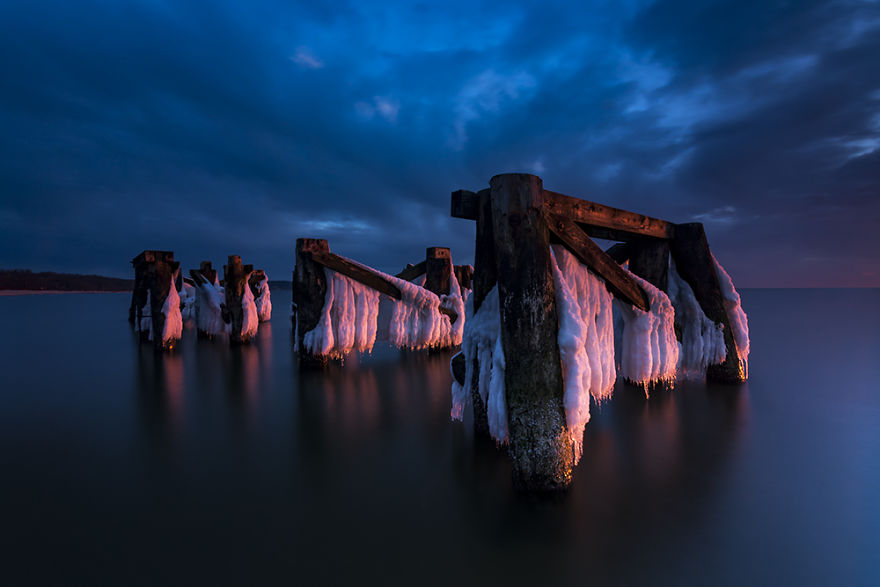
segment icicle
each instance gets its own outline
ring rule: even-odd
[[[379,296],[378,292],[337,272],[324,268],[327,285],[327,290],[320,320],[316,327],[304,335],[303,342],[306,350],[312,354],[329,356],[339,358],[352,351],[365,352],[371,351],[376,338],[376,318],[378,310]]]
[[[253,338],[257,333],[259,321],[258,313],[253,294],[246,280],[245,280],[241,302],[243,311],[241,338],[244,342]]]
[[[744,375],[748,378],[748,358],[750,350],[748,319],[741,306],[741,299],[733,284],[732,280],[728,274],[713,255],[713,259],[718,277],[724,304],[731,325],[731,329],[739,356]]]
[[[255,303],[260,323],[263,322],[269,321],[271,317],[272,307],[268,276],[265,276],[265,278],[259,281],[257,287],[257,294],[255,299]]]
[[[181,295],[182,305],[181,313],[185,328],[186,327],[191,327],[195,321],[196,317],[196,303],[197,291],[195,287],[185,282],[184,281],[183,286],[182,297]]]
[[[681,338],[678,368],[679,377],[688,378],[704,378],[709,365],[724,363],[727,351],[724,339],[723,326],[709,319],[702,310],[691,288],[680,276],[677,272],[674,261],[670,260],[668,277],[669,289],[669,296],[675,311],[675,321],[681,326]]]
[[[500,338],[500,312],[498,291],[496,285],[486,296],[477,312],[473,313],[473,299],[469,298],[466,304],[466,320],[463,331],[462,348],[466,363],[465,381],[463,386],[452,385],[453,404],[450,417],[458,420],[462,419],[464,408],[470,403],[473,392],[474,368],[475,358],[479,364],[478,392],[488,411],[490,433],[497,442],[506,444],[508,437],[506,399],[504,384],[504,373],[505,363]]]
[[[564,403],[567,424],[574,447],[575,463],[581,455],[584,428],[590,417],[590,396],[600,401],[610,397],[616,379],[612,306],[612,297],[602,280],[594,275],[561,245],[553,245],[550,250],[553,261],[554,282],[559,324],[557,336],[563,370],[564,390]]]
[[[630,272],[630,276],[637,281],[648,296],[650,310],[645,312],[636,307],[617,301],[615,302],[621,310],[624,323],[621,348],[621,374],[629,381],[644,386],[647,395],[649,385],[659,382],[671,385],[675,380],[679,353],[679,346],[674,333],[674,310],[671,302],[665,293],[661,291],[645,280]]]
[[[148,335],[148,340],[153,341],[152,332],[152,317],[151,294],[150,290],[148,289],[145,303],[141,310],[141,317],[137,325],[138,327],[138,332],[146,332]]]
[[[455,322],[451,324],[450,339],[451,345],[456,346],[461,344],[466,319],[465,302],[461,294],[461,289],[454,271],[450,275],[449,289],[448,294],[440,296],[440,307],[447,309],[455,313],[458,317]]]
[[[183,323],[180,308],[180,298],[174,283],[174,278],[172,275],[169,292],[163,305],[162,312],[164,316],[164,324],[161,339],[163,346],[173,346],[174,342],[181,338],[183,327]]]
[[[221,305],[224,301],[223,290],[216,277],[212,285],[205,277],[201,276],[196,282],[197,293],[196,298],[196,324],[199,332],[211,337],[226,332],[228,326],[222,319]]]

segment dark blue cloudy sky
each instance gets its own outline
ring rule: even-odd
[[[734,1],[484,2],[240,2],[11,0],[0,4],[0,266],[129,276],[128,260],[143,248],[172,248],[186,267],[238,253],[277,279],[289,276],[296,236],[328,237],[334,250],[391,272],[423,256],[426,245],[451,245],[456,262],[472,260],[474,224],[449,218],[449,192],[458,188],[481,189],[495,173],[526,171],[541,175],[547,188],[679,222],[703,221],[716,254],[741,286],[880,285],[880,3],[863,1],[814,2]]]

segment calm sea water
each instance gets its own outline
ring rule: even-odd
[[[128,294],[90,294],[0,297],[0,524],[1,584],[450,584],[518,584],[879,585],[880,574],[880,290],[745,290],[742,298],[750,318],[752,345],[750,382],[736,387],[683,384],[645,400],[642,390],[619,384],[611,401],[593,411],[572,488],[563,498],[549,501],[520,496],[512,490],[508,458],[490,442],[474,438],[469,425],[449,421],[449,354],[405,353],[386,348],[325,372],[299,371],[284,310],[289,292],[276,291],[276,315],[251,347],[231,348],[224,342],[197,341],[189,330],[175,355],[156,355],[150,346],[138,344],[126,321]]]

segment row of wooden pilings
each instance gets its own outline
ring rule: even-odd
[[[217,272],[210,261],[201,261],[199,269],[190,270],[190,278],[184,278],[180,270],[180,263],[174,260],[174,251],[145,250],[131,260],[136,275],[129,312],[129,322],[140,325],[142,319],[149,318],[152,323],[152,333],[163,332],[165,318],[162,309],[173,286],[181,293],[185,281],[194,286],[198,282],[209,284],[222,283],[224,290],[224,302],[221,307],[224,322],[230,324],[230,341],[235,344],[243,344],[250,341],[242,335],[243,312],[242,301],[246,286],[255,292],[260,281],[267,278],[263,270],[255,270],[251,264],[243,264],[240,255],[229,255],[227,262],[223,267],[223,281],[219,282]],[[167,350],[173,349],[176,341],[163,341],[154,336],[154,344]],[[146,341],[148,334],[146,330],[139,329],[141,340]]]

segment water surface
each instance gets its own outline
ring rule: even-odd
[[[737,387],[688,383],[646,399],[640,389],[618,383],[613,399],[592,412],[573,486],[563,498],[548,501],[523,497],[512,491],[508,458],[490,442],[473,438],[469,424],[449,422],[449,353],[407,353],[385,348],[326,372],[300,371],[292,351],[287,318],[279,311],[250,347],[230,348],[225,341],[200,341],[188,330],[176,354],[162,355],[137,342],[126,321],[129,298],[125,293],[0,297],[0,317],[6,334],[0,341],[0,501],[3,584],[330,584],[399,583],[531,584],[880,585],[880,411],[880,290],[863,290],[747,290],[742,293],[751,328],[750,382]]]

